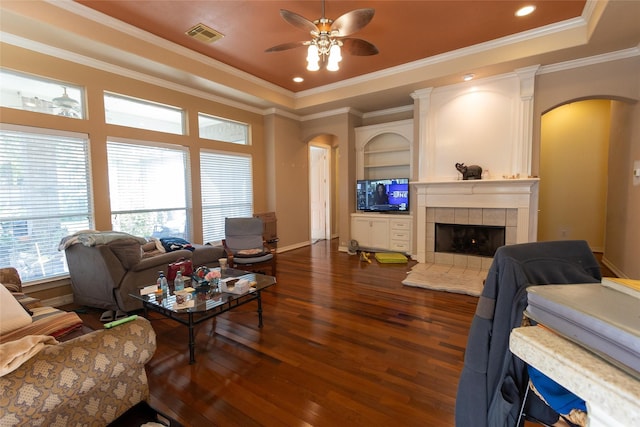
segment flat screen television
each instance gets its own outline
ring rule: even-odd
[[[379,179],[357,180],[356,185],[356,202],[358,211],[371,212],[409,212],[409,178],[396,178],[394,179]]]

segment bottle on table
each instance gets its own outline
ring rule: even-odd
[[[159,276],[157,280],[158,287],[165,295],[168,291],[168,282],[162,271],[159,271]]]
[[[174,280],[174,291],[179,291],[184,290],[184,279],[182,275],[181,271],[178,271]]]

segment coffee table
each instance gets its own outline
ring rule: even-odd
[[[190,364],[195,363],[195,339],[194,326],[198,324],[235,308],[253,301],[257,301],[258,325],[261,329],[263,325],[261,291],[277,283],[275,277],[246,271],[228,268],[222,270],[218,268],[221,272],[221,280],[230,279],[245,279],[256,284],[243,294],[237,294],[230,292],[221,292],[212,286],[194,286],[197,283],[191,284],[195,289],[192,293],[192,307],[182,308],[177,308],[176,296],[171,285],[169,292],[163,295],[155,293],[146,295],[130,294],[130,296],[142,302],[144,310],[144,316],[147,317],[149,310],[159,313],[184,325],[188,326],[189,336],[189,344]]]

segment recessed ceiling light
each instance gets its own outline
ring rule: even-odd
[[[304,81],[305,80],[301,77],[294,77],[293,80],[294,82],[299,83]]]
[[[468,81],[472,80],[475,76],[474,74],[470,73],[465,75],[464,74],[463,79],[464,81]]]
[[[516,16],[521,17],[526,16],[532,13],[536,8],[535,6],[531,5],[527,5],[517,10],[515,14]]]

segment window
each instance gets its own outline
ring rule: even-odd
[[[185,148],[180,148],[129,142],[108,141],[107,145],[110,198],[113,229],[144,237],[179,237],[189,240],[189,208],[190,192],[188,188],[188,154]]]
[[[83,90],[79,87],[48,79],[39,78],[16,72],[0,69],[0,105],[4,107],[81,119],[84,118],[83,95]]]
[[[249,134],[249,125],[242,123],[219,118],[201,113],[199,113],[198,116],[199,134],[200,138],[220,141],[243,145],[250,145]]]
[[[153,102],[105,92],[104,96],[105,116],[106,123],[137,128],[181,135],[185,133],[184,118],[184,112],[182,109]]]
[[[50,278],[68,273],[64,253],[57,249],[62,238],[78,231],[94,228],[89,163],[88,136],[80,134],[7,125],[0,125],[0,218],[0,266],[14,266],[19,271],[21,279],[25,282]]]
[[[252,161],[250,156],[226,154],[208,151],[202,151],[200,157],[202,203],[203,242],[216,242],[224,239],[224,222],[226,217],[249,217],[253,215]]]

